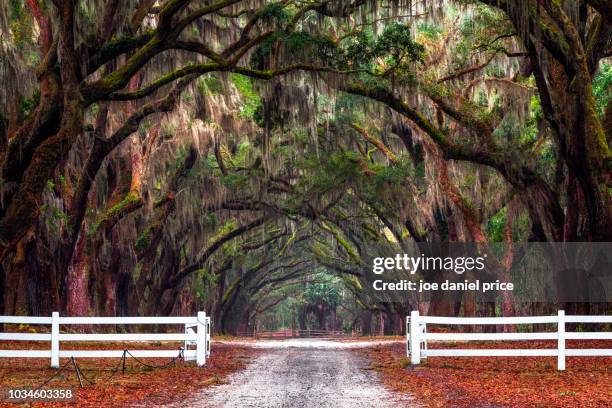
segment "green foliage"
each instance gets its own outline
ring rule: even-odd
[[[25,13],[24,7],[23,0],[9,0],[9,13],[10,11],[9,17],[11,20],[15,20],[21,18]]]
[[[213,229],[217,227],[219,222],[217,214],[213,212],[207,212],[204,216],[204,224],[209,227]]]
[[[203,172],[208,174],[215,173],[220,173],[216,159],[213,153],[209,153],[199,164]]]
[[[455,55],[454,69],[461,69],[471,64],[473,53],[475,49],[486,50],[500,49],[500,42],[491,43],[492,40],[502,34],[514,31],[513,27],[509,26],[508,22],[503,13],[501,13],[490,7],[478,3],[473,6],[475,10],[474,14],[463,15],[459,28],[459,40],[455,45],[453,51]],[[495,72],[493,76],[498,76]]]
[[[345,40],[344,55],[344,63],[350,67],[362,69],[372,69],[374,63],[376,59],[380,58],[384,60],[387,66],[387,70],[394,70],[408,72],[409,63],[422,60],[424,52],[424,47],[420,44],[414,42],[408,26],[393,22],[385,26],[383,32],[376,38],[370,29],[365,30],[352,37]]]
[[[373,50],[373,57],[381,57],[390,54],[397,64],[401,59],[406,58],[411,61],[419,61],[422,57],[424,49],[422,45],[415,43],[412,39],[409,27],[398,23],[391,23],[385,27],[381,35],[374,44]]]
[[[111,207],[107,212],[107,216],[110,217],[114,216],[121,212],[125,208],[130,205],[137,203],[140,200],[137,194],[130,192],[118,203]]]
[[[192,94],[189,92],[184,92],[181,97],[181,100],[187,103],[189,103],[193,102],[194,98]]]
[[[310,61],[312,65],[323,65],[339,69],[352,69],[371,70],[376,66],[375,62],[379,59],[384,60],[386,71],[393,71],[396,76],[410,77],[410,63],[422,61],[424,50],[423,46],[413,41],[409,27],[398,23],[389,23],[379,36],[374,36],[370,28],[356,33],[343,39],[339,45],[327,35],[320,35],[305,31],[299,31],[281,34],[277,33],[266,40],[251,54],[250,66],[257,69],[266,69],[272,47],[275,43],[280,42],[284,45],[288,54],[293,56],[297,59]]]
[[[15,43],[18,47],[22,47],[26,45],[34,45],[34,20],[23,0],[9,0],[9,11],[8,15],[11,32]]]
[[[255,109],[253,113],[253,119],[258,126],[262,128],[264,128],[265,124],[265,108],[263,104],[259,104]]]
[[[510,141],[518,139],[520,135],[520,128],[518,120],[515,115],[509,114],[503,117],[501,122],[495,130],[494,135],[499,138],[505,139],[508,141]]]
[[[505,207],[488,220],[486,226],[485,231],[491,242],[504,242],[504,231],[507,218],[507,208]]]
[[[279,3],[274,3],[268,4],[261,9],[260,14],[260,19],[268,25],[275,25],[279,28],[289,19],[289,15],[284,6],[283,3],[277,2]]]
[[[521,140],[521,142],[526,142],[530,140],[535,140],[537,136],[537,126],[539,122],[543,120],[543,112],[539,96],[535,95],[530,99],[529,112],[529,117],[527,121],[527,124],[529,131],[524,133],[528,139],[524,140]]]
[[[138,252],[144,251],[148,246],[150,242],[150,234],[151,230],[147,227],[144,231],[137,239],[135,243],[135,250]]]
[[[339,280],[326,272],[319,272],[313,275],[313,279],[323,282],[321,283],[316,283],[308,284],[304,293],[303,297],[306,302],[315,305],[323,304],[333,308],[338,305],[341,295],[341,284]]]
[[[202,302],[206,302],[209,300],[211,293],[211,289],[215,287],[217,282],[218,276],[210,270],[206,268],[197,270],[194,274],[194,279],[192,280],[192,284],[193,292],[198,300]]]
[[[499,243],[505,243],[505,228],[508,217],[507,207],[504,207],[496,214],[488,220],[485,226],[485,232],[490,242]],[[524,213],[518,213],[513,219],[512,226],[513,240],[515,241],[521,237],[529,234],[531,227],[531,222],[528,215]],[[493,252],[498,252],[501,258],[507,249],[505,245],[492,246]]]
[[[239,116],[246,119],[251,119],[255,117],[255,113],[262,105],[261,97],[255,92],[251,79],[243,75],[232,73],[230,75],[230,79],[240,94],[241,98],[243,104]]]
[[[59,232],[61,227],[68,219],[68,214],[58,207],[52,204],[43,204],[40,208],[41,215],[50,231],[57,233]],[[56,186],[51,180],[47,180],[47,188],[51,190]]]
[[[299,172],[309,176],[298,179],[294,187],[294,194],[288,197],[285,202],[285,210],[291,214],[298,214],[300,209],[303,204],[304,197],[308,197],[316,195],[323,195],[335,189],[344,188],[348,185],[357,183],[364,177],[362,166],[366,163],[360,155],[354,152],[338,152],[323,156],[319,156],[315,154],[307,155],[302,159],[296,161],[295,165]]]
[[[252,151],[253,147],[248,139],[244,139],[246,140],[241,141],[238,145],[237,151],[232,159],[232,163],[236,166],[243,167],[247,166],[248,155]]]
[[[509,148],[516,149],[518,151],[532,150],[542,135],[540,135],[540,128],[541,124],[544,120],[543,112],[539,96],[535,95],[530,99],[529,114],[524,124],[521,127],[517,122],[516,126],[519,130],[518,139],[518,145],[514,144],[508,144]],[[541,146],[539,152],[539,159],[536,164],[537,169],[543,173],[549,172],[553,169],[557,159],[556,149],[552,141],[546,139]]]
[[[312,60],[333,65],[337,55],[337,44],[330,38],[323,35],[315,35],[311,33],[303,31],[299,31],[287,35],[283,40],[287,48],[290,53],[310,56]]]
[[[138,132],[143,136],[145,136],[153,126],[153,122],[149,120],[142,120],[139,126]]]
[[[504,78],[506,75],[504,68],[497,64],[491,63],[486,67],[485,72],[486,76],[498,78]]]
[[[350,65],[357,66],[360,64],[369,64],[371,59],[372,50],[374,42],[373,34],[371,29],[368,29],[361,32],[356,35],[345,40],[345,53],[347,61]]]
[[[275,33],[268,38],[261,42],[261,43],[252,53],[249,60],[249,65],[254,69],[266,69],[268,60],[273,47],[276,42],[280,37],[279,33]]]
[[[229,189],[236,189],[245,186],[250,177],[248,174],[242,174],[231,172],[226,176],[222,176],[222,181],[223,185]]]
[[[223,84],[217,73],[211,73],[206,75],[199,78],[197,82],[197,87],[198,91],[204,95],[217,95],[223,92],[224,90]]]
[[[33,93],[31,97],[23,99],[20,106],[20,115],[23,117],[27,117],[36,107],[39,103],[40,99],[40,90],[36,89]]]
[[[356,152],[347,152],[343,153],[332,153],[329,157],[320,159],[315,156],[308,157],[300,162],[298,166],[312,172],[314,175],[307,180],[310,189],[315,192],[324,193],[337,186],[350,181],[354,181],[361,177],[362,173],[360,167],[361,159]]]
[[[338,52],[337,46],[333,40],[327,36],[319,35],[304,31],[296,31],[288,33],[277,33],[262,42],[254,51],[251,55],[249,65],[255,69],[267,69],[271,51],[274,45],[278,42],[284,45],[288,54],[301,61],[309,61],[314,65],[318,64],[330,66],[337,66]]]
[[[443,29],[429,22],[422,22],[417,25],[417,32],[423,35],[427,38],[431,40],[438,40],[443,31]]]
[[[97,8],[95,2],[82,1],[78,1],[77,4],[79,16],[83,21],[84,24],[82,26],[84,30],[86,30],[85,36],[92,42],[95,41],[95,37],[97,34],[97,28],[98,24],[97,15]]]
[[[597,112],[601,118],[604,116],[605,110],[612,98],[612,63],[602,63],[598,72],[593,79],[593,91],[595,96]]]
[[[336,120],[343,123],[363,122],[365,119],[362,110],[360,108],[364,103],[364,98],[359,96],[343,93],[336,98],[334,111]]]
[[[223,224],[219,227],[215,235],[211,238],[209,242],[213,242],[217,240],[221,237],[229,233],[237,227],[237,224],[235,220],[228,220]],[[223,244],[222,248],[224,255],[231,257],[239,255],[240,246],[238,240],[231,240]]]
[[[121,201],[114,205],[102,214],[97,221],[92,227],[90,233],[95,234],[101,225],[108,220],[118,215],[126,208],[132,205],[136,204],[140,201],[140,197],[134,192],[129,192]]]
[[[399,185],[406,181],[407,178],[412,175],[410,160],[407,156],[399,156],[397,162],[390,166],[382,165],[384,166],[373,166],[372,168],[377,171],[372,178],[372,182],[367,184],[365,188],[369,187],[372,188],[372,193],[377,196],[388,190],[393,185]]]

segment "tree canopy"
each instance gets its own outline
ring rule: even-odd
[[[173,314],[198,309],[211,310],[220,331],[233,333],[250,331],[259,324],[357,329],[369,332],[373,315],[387,332],[402,331],[402,318],[417,299],[378,299],[362,288],[371,286],[370,257],[427,241],[505,243],[508,249],[498,262],[509,270],[515,246],[528,242],[612,241],[612,111],[610,102],[612,75],[612,4],[607,0],[283,0],[279,1],[197,0],[11,0],[0,4],[0,156],[2,165],[0,213],[0,304],[6,314],[47,312],[58,308],[73,315]],[[501,299],[502,313],[514,313],[512,299]],[[474,306],[459,298],[465,313]]]

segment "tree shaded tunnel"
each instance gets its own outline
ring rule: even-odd
[[[612,127],[609,3],[601,1],[547,2],[524,0],[525,8],[506,1],[169,1],[165,2],[67,1],[41,8],[41,2],[20,0],[0,3],[0,80],[5,86],[0,98],[0,123],[2,175],[0,210],[0,312],[6,315],[47,315],[54,311],[73,316],[192,315],[201,309],[213,316],[215,332],[235,335],[275,329],[315,329],[374,334],[403,334],[406,314],[418,306],[417,299],[406,293],[396,296],[373,293],[372,257],[390,257],[426,242],[504,243],[507,252],[499,254],[498,268],[509,271],[521,242],[612,241],[611,168],[610,144]],[[524,307],[539,315],[557,309],[557,304],[517,305],[510,295],[483,304],[461,295],[441,294],[426,305],[438,315],[512,315]],[[433,272],[423,278],[434,283],[438,278]]]

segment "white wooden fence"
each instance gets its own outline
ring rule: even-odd
[[[124,350],[60,350],[60,343],[69,342],[103,342],[126,341],[142,342],[155,341],[184,341],[183,356],[185,360],[196,360],[199,366],[204,365],[210,353],[211,334],[211,322],[204,312],[198,312],[197,316],[189,317],[60,317],[58,312],[53,312],[51,317],[5,316],[0,316],[0,323],[34,325],[51,325],[51,333],[30,333],[20,332],[0,333],[0,340],[21,341],[37,341],[50,342],[50,350],[0,349],[0,357],[23,358],[51,358],[51,367],[59,367],[59,358],[100,358],[123,357]],[[60,333],[60,325],[134,325],[132,324],[145,325],[185,325],[183,332],[174,333]],[[170,350],[130,350],[129,353],[135,357],[176,357],[180,354],[178,349]],[[194,345],[196,349],[189,349],[189,345]]]
[[[612,323],[612,316],[580,315],[565,315],[564,311],[559,311],[557,316],[513,317],[444,317],[420,316],[418,311],[412,311],[410,316],[406,320],[407,346],[407,354],[411,359],[411,364],[420,364],[421,358],[434,357],[486,356],[557,356],[558,360],[557,365],[559,370],[565,370],[565,356],[612,356],[612,349],[566,349],[566,340],[612,340],[612,332],[566,332],[565,323]],[[432,349],[427,347],[427,340],[450,341],[510,341],[557,340],[557,348],[543,349],[459,349],[455,348],[447,349]],[[547,332],[493,333],[443,333],[427,332],[427,324],[458,325],[508,325],[531,324],[551,324],[556,325],[558,330]]]

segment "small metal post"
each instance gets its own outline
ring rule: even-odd
[[[80,384],[80,388],[83,388],[83,384],[80,371],[78,367],[75,359],[73,355],[71,358],[71,359]]]
[[[210,358],[211,348],[211,340],[212,328],[211,317],[207,317],[206,320],[206,358]]]

